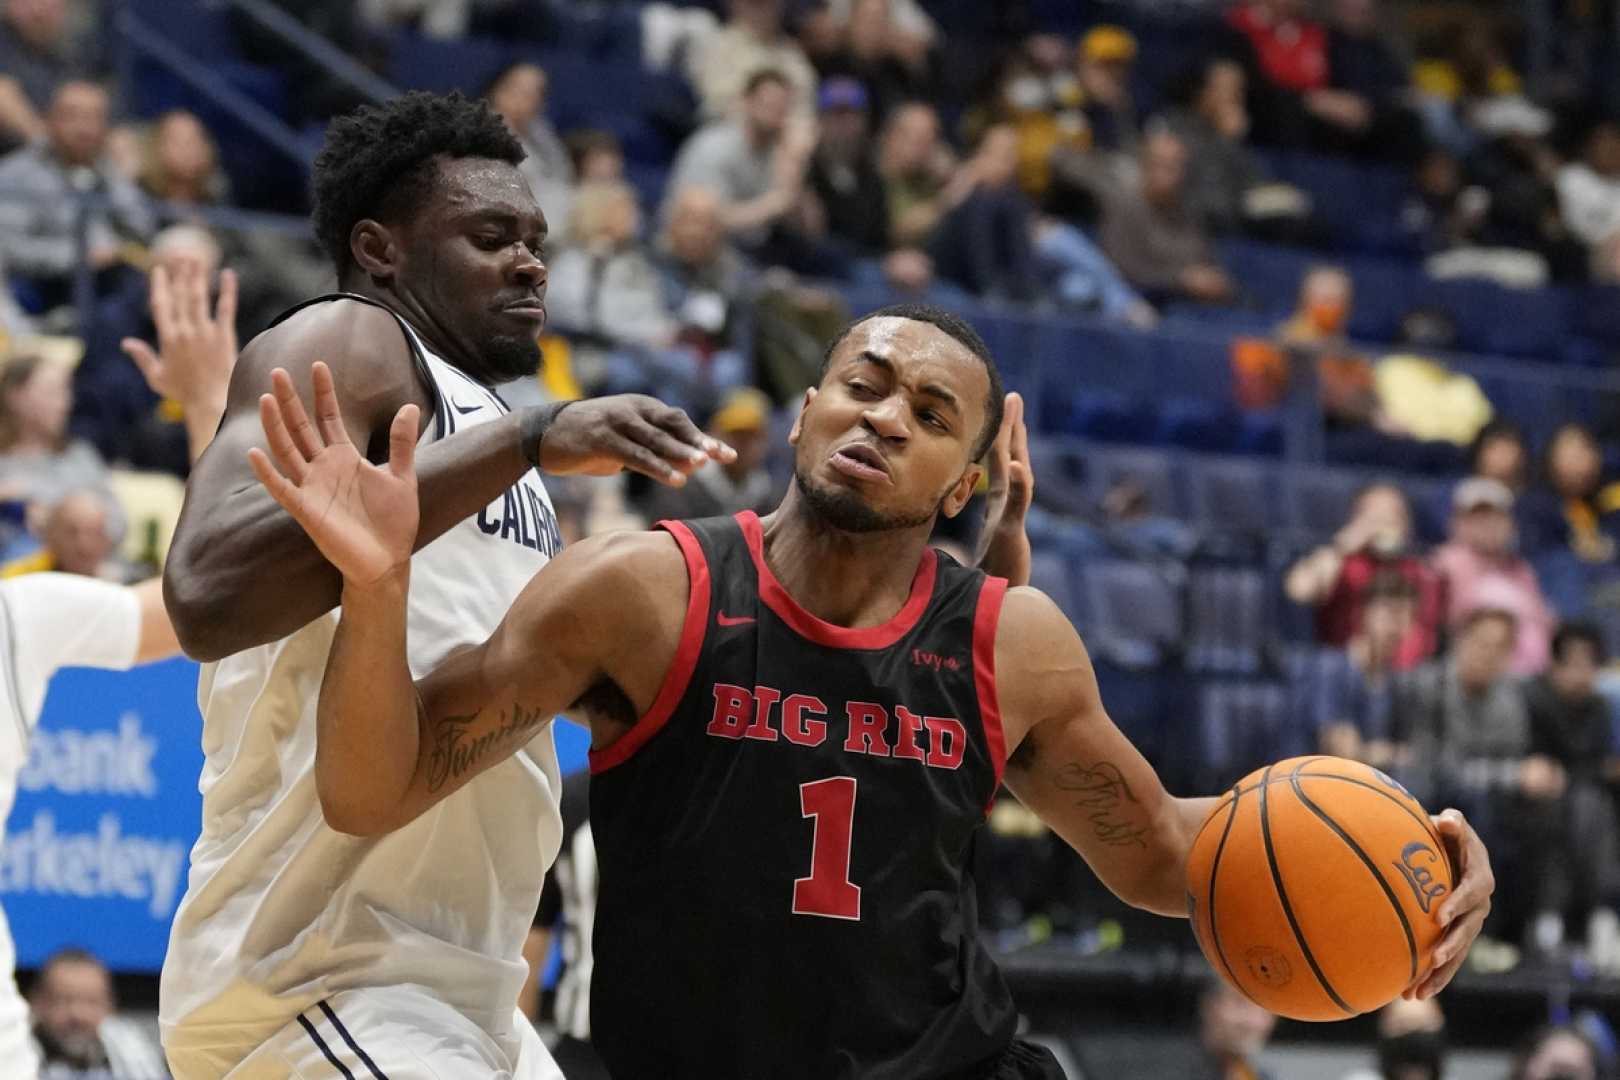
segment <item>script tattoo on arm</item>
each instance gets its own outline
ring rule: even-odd
[[[1089,765],[1073,762],[1060,767],[1051,779],[1057,789],[1073,796],[1075,806],[1084,812],[1098,840],[1107,846],[1147,848],[1147,826],[1132,823],[1129,819],[1135,815],[1131,810],[1138,802],[1117,766],[1105,761]]]
[[[429,792],[439,792],[447,782],[458,780],[476,770],[486,757],[524,739],[536,728],[551,718],[551,713],[538,709],[529,709],[514,703],[510,710],[497,718],[500,726],[469,738],[468,733],[478,719],[478,714],[447,716],[438,723],[428,764],[427,785]]]

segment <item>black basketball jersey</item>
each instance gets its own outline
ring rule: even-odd
[[[692,589],[678,653],[649,712],[615,744],[592,756],[591,813],[600,871],[591,1013],[595,1044],[617,1078],[686,1077],[753,1080],[978,1077],[990,1072],[1013,1038],[1016,1016],[1004,983],[980,938],[971,863],[976,836],[999,783],[1005,755],[994,687],[994,638],[1006,584],[928,549],[903,608],[883,626],[856,630],[827,624],[796,604],[765,565],[760,520],[748,512],[732,518],[663,523],[684,553]]]

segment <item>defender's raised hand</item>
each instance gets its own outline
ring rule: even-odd
[[[418,408],[414,403],[403,406],[391,421],[389,460],[385,466],[372,465],[350,440],[342,420],[331,371],[319,361],[312,368],[316,422],[312,424],[286,370],[277,367],[272,373],[273,392],[260,397],[260,415],[270,453],[254,448],[247,451],[254,472],[280,505],[304,528],[324,556],[342,572],[348,585],[365,587],[379,583],[408,565],[420,519],[413,457],[419,432]]]
[[[681,486],[689,474],[709,461],[729,462],[735,459],[735,449],[701,432],[684,411],[644,395],[626,394],[571,402],[559,412],[541,440],[539,465],[552,474],[611,475],[627,468],[672,486]]]
[[[1024,403],[1020,394],[1012,392],[1006,395],[1002,425],[987,455],[988,477],[986,516],[980,537],[977,565],[988,573],[1007,578],[1011,585],[1019,586],[1028,584],[1031,564],[1031,546],[1025,530],[1025,519],[1033,497],[1034,477],[1030,462],[1027,429],[1024,418]]]

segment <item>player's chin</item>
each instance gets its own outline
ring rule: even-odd
[[[493,371],[507,379],[514,379],[532,376],[538,372],[542,357],[537,337],[532,334],[513,334],[508,329],[504,332],[492,333],[486,336],[483,351],[485,361]]]

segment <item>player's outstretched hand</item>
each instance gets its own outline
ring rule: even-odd
[[[1458,810],[1448,809],[1431,818],[1447,848],[1454,874],[1454,887],[1450,896],[1441,904],[1437,914],[1444,931],[1433,951],[1432,970],[1404,993],[1406,998],[1423,999],[1435,996],[1447,985],[1465,960],[1473,942],[1478,936],[1490,911],[1495,882],[1487,850],[1479,836]]]
[[[255,474],[271,494],[308,533],[323,555],[344,574],[346,584],[364,587],[377,584],[407,565],[415,542],[419,519],[414,453],[420,429],[416,404],[403,405],[391,424],[389,461],[383,466],[372,465],[351,442],[342,420],[331,373],[325,363],[315,362],[312,372],[316,423],[312,424],[286,370],[277,367],[272,373],[273,392],[260,397],[260,414],[270,453],[253,447],[248,453]]]
[[[1034,476],[1030,463],[1027,428],[1024,417],[1024,401],[1019,393],[1006,394],[1003,421],[988,454],[988,487],[985,523],[980,535],[977,565],[988,573],[1007,578],[1011,586],[1027,585],[1030,576],[1031,548],[1025,528],[1025,519],[1033,498]]]
[[[684,411],[644,395],[624,394],[572,402],[558,414],[541,442],[540,467],[553,474],[611,475],[627,468],[672,486],[682,486],[689,474],[709,461],[729,462],[736,458],[733,448],[701,432]]]
[[[209,280],[202,263],[190,259],[180,264],[173,276],[162,266],[155,267],[150,274],[149,306],[157,334],[157,349],[137,338],[124,338],[120,345],[140,369],[152,391],[187,406],[218,403],[214,421],[222,411],[230,378],[239,351],[235,328],[238,288],[235,272],[228,269],[220,273],[219,296],[212,312],[209,308]]]

